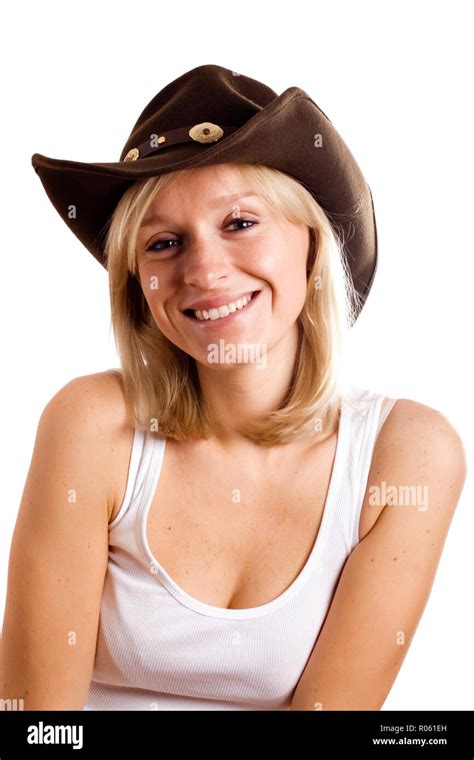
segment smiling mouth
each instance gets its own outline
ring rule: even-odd
[[[198,317],[194,309],[187,309],[183,312],[187,317],[200,322],[218,322],[224,319],[227,319],[237,313],[246,309],[247,307],[261,291],[259,290],[251,293],[250,298],[246,303],[244,299],[238,299],[237,303],[233,303],[228,306],[213,308],[206,310],[198,310]],[[219,313],[219,309],[223,309],[224,311]]]

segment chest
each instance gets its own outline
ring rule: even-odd
[[[173,442],[167,442],[158,484],[149,510],[146,528],[148,544],[153,555],[178,585],[190,595],[207,604],[225,608],[249,608],[267,603],[285,591],[301,572],[310,554],[320,527],[329,486],[336,447],[335,435],[318,447],[318,452],[258,467],[255,463],[219,459],[205,451],[188,453]]]

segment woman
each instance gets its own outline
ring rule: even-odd
[[[376,269],[376,234],[370,191],[351,154],[325,115],[303,91],[292,87],[279,97],[263,84],[217,66],[201,66],[168,85],[144,108],[116,164],[77,164],[34,155],[33,163],[55,207],[77,236],[108,270],[113,324],[122,368],[74,379],[53,397],[42,414],[12,544],[4,626],[5,698],[24,697],[26,709],[174,709],[289,710],[380,709],[399,670],[427,600],[465,474],[464,451],[456,431],[441,414],[419,403],[345,385],[342,377],[345,337],[367,298]]]

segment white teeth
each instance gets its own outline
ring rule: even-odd
[[[198,320],[216,320],[227,316],[232,313],[245,307],[251,299],[251,295],[247,295],[242,298],[237,300],[236,302],[232,302],[226,305],[221,306],[217,308],[212,308],[208,310],[202,310],[193,311]]]

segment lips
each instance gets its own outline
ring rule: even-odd
[[[252,299],[261,291],[249,291],[244,293],[240,293],[234,296],[228,295],[221,296],[214,299],[205,300],[196,302],[189,307],[182,311],[184,314],[192,318],[197,319],[195,315],[195,311],[208,311],[211,309],[216,309],[222,306],[227,306],[232,303],[243,300],[241,299],[248,295]]]
[[[243,291],[245,292],[229,293],[210,299],[198,301],[190,304],[183,310],[183,314],[187,312],[220,307],[236,301],[247,295],[250,296],[259,291]]]
[[[239,316],[252,310],[262,291],[258,290],[251,293],[251,300],[241,309],[238,308],[227,316],[220,317],[217,319],[198,319],[192,309],[184,313],[187,319],[188,319],[199,329],[220,329],[225,327],[229,324],[233,323],[235,319],[240,320]]]

